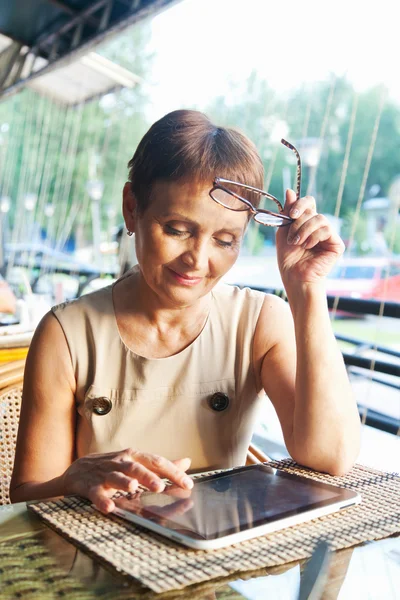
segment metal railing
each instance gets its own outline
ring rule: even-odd
[[[362,340],[335,333],[336,340],[355,345],[356,349],[354,353],[341,351],[348,371],[352,376],[361,377],[388,387],[400,391],[400,360],[398,364],[393,362],[359,355],[367,350],[397,358],[400,358],[400,352],[390,348]],[[377,300],[366,300],[342,297],[327,296],[327,304],[330,309],[363,316],[369,315],[400,319],[400,303],[390,302],[384,302]],[[383,431],[396,435],[400,435],[400,420],[379,411],[373,410],[358,403],[359,412],[362,423]],[[256,290],[277,295],[286,299],[284,290],[251,286]],[[397,378],[396,382],[384,377],[375,377],[376,373]],[[400,414],[400,393],[399,395],[399,416]]]

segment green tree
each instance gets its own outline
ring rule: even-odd
[[[90,204],[87,191],[87,179],[94,176],[104,182],[104,191],[101,205],[103,226],[107,227],[111,208],[116,211],[120,222],[121,188],[127,174],[127,163],[134,151],[138,142],[149,125],[145,113],[148,101],[145,80],[151,70],[152,56],[147,49],[150,36],[150,27],[148,23],[141,23],[97,49],[100,54],[135,73],[141,79],[135,87],[114,92],[102,98],[96,98],[83,105],[72,107],[60,106],[28,89],[0,103],[0,195],[11,196],[12,204],[10,223],[16,233],[21,235],[25,218],[24,199],[28,193],[34,194],[39,198],[35,217],[45,229],[47,224],[43,208],[49,204],[54,207],[55,213],[50,226],[52,236],[61,240],[69,226],[81,225],[89,240],[91,233]],[[75,213],[75,221],[70,221]]]
[[[280,125],[283,133],[285,124],[287,138],[297,145],[304,138],[322,138],[322,149],[315,179],[316,202],[321,213],[334,214],[340,208],[339,216],[347,222],[354,216],[356,207],[367,198],[371,185],[380,185],[382,195],[386,194],[393,179],[399,172],[398,143],[400,131],[400,108],[386,97],[381,111],[381,104],[386,92],[381,86],[360,93],[355,91],[351,83],[344,78],[329,77],[326,81],[305,85],[287,94],[278,94],[253,72],[240,92],[233,86],[226,98],[218,98],[206,108],[206,112],[219,123],[230,126],[238,126],[256,143],[264,163],[268,190],[279,199],[284,198],[283,173],[291,159],[286,148],[280,147],[277,135]],[[380,113],[380,121],[367,178],[364,183],[364,176],[370,150],[373,145],[374,127]],[[302,194],[306,194],[308,188],[311,172],[303,162]],[[362,237],[367,232],[361,225],[364,220],[361,214],[360,225],[357,229],[358,248],[361,248]],[[271,231],[266,228],[260,228],[260,235],[272,239]],[[349,159],[346,165],[346,148],[349,143],[350,150]],[[295,166],[290,166],[293,181]]]

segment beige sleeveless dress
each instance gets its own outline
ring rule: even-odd
[[[252,362],[252,349],[254,333],[265,294],[252,290],[239,288],[220,283],[213,289],[211,309],[206,323],[200,335],[187,347],[176,355],[159,359],[148,359],[137,355],[126,346],[120,336],[114,311],[111,286],[52,308],[64,332],[68,344],[77,384],[76,399],[77,418],[76,441],[76,457],[131,448],[161,455],[171,460],[190,456],[192,460],[191,471],[230,467],[244,464],[259,406],[264,398],[264,391],[257,388]],[[106,406],[106,414],[98,414],[99,400],[102,407]]]

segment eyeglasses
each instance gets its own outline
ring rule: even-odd
[[[255,221],[260,224],[267,226],[279,227],[289,225],[294,221],[289,217],[282,214],[283,207],[280,201],[275,197],[267,192],[254,187],[219,177],[215,177],[213,188],[208,193],[213,200],[227,209],[239,212],[244,211],[250,211]],[[297,165],[296,176],[296,199],[300,199],[301,181],[301,161],[297,148],[282,138],[281,143],[294,152],[296,156]],[[279,213],[263,209],[257,209],[253,203],[260,196],[273,201],[279,209]]]

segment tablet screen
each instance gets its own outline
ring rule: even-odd
[[[116,500],[118,506],[170,529],[198,539],[211,540],[287,517],[354,497],[354,492],[286,473],[264,465],[257,465],[207,477],[196,481],[192,490],[187,491],[172,485],[163,493],[142,492],[134,494],[129,497]]]

